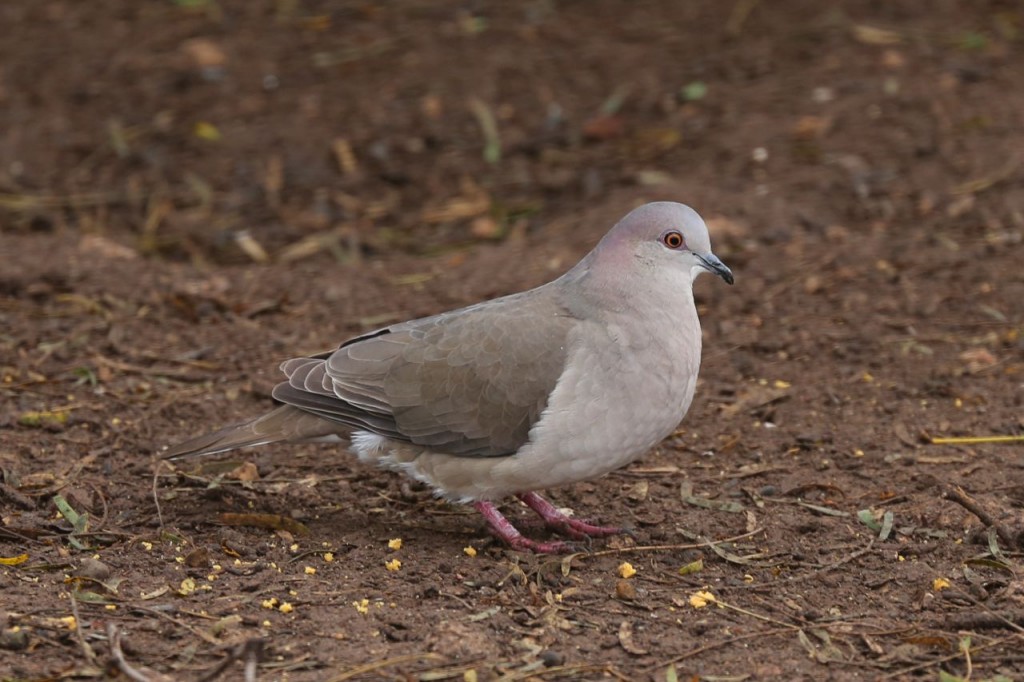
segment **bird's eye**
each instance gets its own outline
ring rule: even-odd
[[[685,248],[685,240],[681,233],[675,230],[671,230],[664,233],[661,237],[661,242],[667,247],[674,250],[679,250]]]

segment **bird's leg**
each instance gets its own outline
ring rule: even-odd
[[[555,554],[565,552],[572,549],[569,544],[561,541],[551,542],[537,542],[524,537],[501,512],[497,509],[493,503],[486,501],[475,501],[474,506],[483,516],[495,534],[504,542],[513,549],[522,551],[524,550],[542,554]]]
[[[576,539],[611,536],[626,532],[623,528],[600,526],[595,525],[568,516],[538,494],[533,492],[516,494],[520,500],[541,516],[547,526],[555,531]]]

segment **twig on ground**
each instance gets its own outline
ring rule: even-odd
[[[14,488],[4,483],[0,482],[0,500],[8,500],[17,506],[23,509],[33,509],[35,505],[32,499],[24,495]]]
[[[152,482],[152,495],[154,502],[158,520],[159,526],[162,530],[164,523],[158,492],[158,482],[160,475],[160,469],[165,465],[166,461],[161,459],[157,462],[157,466],[155,467]]]
[[[121,632],[115,623],[109,623],[107,629],[110,651],[118,670],[130,679],[136,682],[153,682],[151,678],[133,667],[128,663],[121,647]]]
[[[977,517],[985,527],[994,529],[1002,541],[1011,547],[1016,547],[1017,539],[1011,531],[1004,526],[997,523],[993,517],[977,501],[972,498],[958,485],[949,485],[943,493],[942,497],[958,504]]]
[[[957,630],[973,630],[971,623],[979,624],[983,627],[993,628],[1000,627],[1008,627],[1024,635],[1024,612],[1016,612],[1007,617],[997,612],[965,591],[956,588],[955,593],[957,597],[964,599],[976,607],[986,612],[985,614],[968,614],[964,616],[959,615],[945,618],[943,622],[944,627],[956,627]],[[953,623],[961,623],[954,626]]]
[[[215,679],[229,667],[235,661],[244,660],[244,678],[246,682],[256,682],[258,666],[262,657],[263,649],[265,642],[264,638],[250,638],[236,645],[220,663],[200,678],[198,682],[209,682]]]
[[[208,633],[185,622],[159,610],[135,604],[128,606],[129,610],[136,610],[163,618],[185,629],[206,642],[221,647],[224,643]]]
[[[86,642],[82,630],[82,622],[78,608],[77,600],[73,592],[67,593],[71,604],[71,608],[75,623],[74,632],[85,657],[90,664],[97,666],[97,658],[95,653],[91,646]]]
[[[715,597],[711,603],[718,605],[726,609],[745,615],[782,627],[792,630],[801,630],[801,626],[792,624],[736,606],[723,601]]]
[[[955,660],[963,656],[963,652],[958,648],[956,652],[940,658],[928,661],[906,668],[901,669],[884,675],[877,679],[889,679],[904,678],[909,674],[916,671],[935,666],[951,661]],[[1006,644],[1019,637],[1019,635],[1015,634],[982,644],[973,646],[972,648],[974,652],[994,647],[1002,644]]]
[[[1020,632],[1024,631],[1024,611],[1015,611],[1005,615],[993,612],[982,614],[965,614],[945,617],[941,622],[942,626],[963,630],[999,629],[1009,627]]]

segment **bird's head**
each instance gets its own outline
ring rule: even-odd
[[[719,276],[729,284],[733,284],[734,278],[730,269],[712,252],[707,227],[696,211],[685,205],[673,202],[652,202],[636,208],[619,221],[600,243],[595,251],[599,260],[606,260],[613,267],[628,267],[639,263],[642,267],[689,271],[691,283],[701,272],[707,271]]]

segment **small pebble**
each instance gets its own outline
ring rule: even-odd
[[[564,655],[556,651],[550,650],[544,650],[539,654],[539,658],[546,667],[562,666],[565,661]]]
[[[630,581],[625,579],[621,579],[616,582],[615,591],[616,597],[621,600],[630,601],[634,600],[637,595],[635,585]]]
[[[102,583],[111,577],[111,568],[97,559],[87,558],[82,560],[77,576],[88,578]]]

